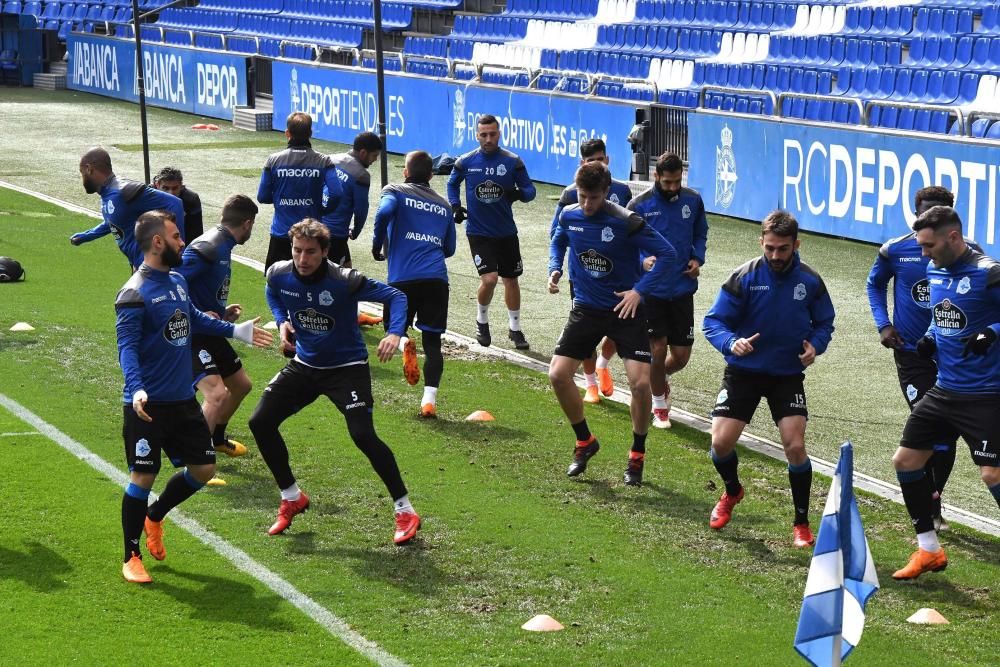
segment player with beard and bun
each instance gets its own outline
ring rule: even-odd
[[[110,154],[104,148],[96,147],[87,151],[80,159],[79,170],[85,191],[89,194],[99,193],[102,201],[101,209],[103,222],[89,230],[71,235],[70,243],[75,246],[112,234],[121,251],[129,261],[130,266],[134,271],[143,261],[143,253],[134,235],[136,221],[145,212],[157,210],[167,210],[173,215],[182,239],[186,239],[184,224],[184,206],[181,200],[169,193],[160,191],[142,183],[118,179],[113,170]]]
[[[211,435],[193,390],[190,343],[192,334],[205,334],[235,338],[262,348],[272,343],[271,334],[255,326],[259,318],[239,324],[213,318],[196,309],[190,298],[186,280],[172,269],[181,266],[184,243],[170,212],[154,211],[140,215],[133,234],[143,253],[143,262],[118,294],[115,305],[117,316],[116,330],[120,364],[124,376],[123,409],[124,416],[123,439],[131,480],[124,493],[121,510],[124,539],[123,577],[130,582],[148,584],[151,580],[142,562],[139,538],[145,529],[147,548],[157,561],[165,559],[162,522],[166,514],[201,488],[214,475],[216,451],[211,445]],[[186,467],[171,478],[155,503],[147,507],[149,494],[160,468],[161,450],[176,464]]]
[[[407,297],[398,290],[328,261],[329,230],[317,220],[307,219],[293,225],[289,232],[293,259],[276,263],[267,272],[265,295],[280,330],[282,347],[294,351],[294,357],[269,383],[251,417],[250,428],[279,489],[281,500],[276,520],[267,532],[271,535],[281,534],[290,526],[294,517],[310,508],[310,499],[299,487],[290,467],[288,449],[279,429],[284,421],[324,395],[343,413],[351,440],[366,456],[392,496],[395,515],[394,543],[403,544],[413,539],[421,523],[412,506],[392,450],[376,435],[373,420],[373,399],[367,349],[356,318],[358,301],[382,302],[391,312],[386,336],[379,342],[377,356],[384,363],[407,344],[406,334]]]
[[[706,339],[725,356],[727,364],[718,398],[712,413],[711,458],[726,487],[710,516],[710,527],[719,530],[729,523],[734,506],[744,498],[744,490],[739,480],[736,442],[753,416],[762,398],[766,398],[786,455],[794,508],[793,543],[798,548],[814,544],[808,518],[812,470],[805,448],[807,413],[803,371],[825,352],[833,335],[835,314],[831,298],[820,275],[799,259],[798,223],[790,213],[776,209],[762,221],[760,243],[764,254],[736,269],[722,287],[702,326]]]
[[[937,376],[937,366],[934,359],[921,357],[916,351],[916,344],[926,333],[931,321],[927,267],[930,261],[916,240],[916,231],[888,241],[879,250],[867,281],[867,294],[882,346],[892,349],[900,387],[911,411],[923,396],[935,383]],[[933,505],[933,521],[936,530],[948,529],[941,511],[941,495],[953,468],[956,456],[957,439],[936,444],[925,471],[934,486]],[[954,195],[942,186],[927,186],[915,194],[915,211],[918,217],[934,206],[954,206]],[[887,289],[890,280],[893,284],[893,319],[889,319]],[[979,246],[967,238],[966,243],[979,252]]]
[[[236,194],[227,198],[223,206],[219,225],[195,239],[184,249],[182,266],[178,270],[188,281],[192,303],[203,312],[230,322],[238,320],[242,312],[242,305],[228,303],[232,270],[232,254],[235,247],[246,243],[251,237],[258,207],[248,196]],[[226,436],[228,422],[252,388],[251,381],[235,351],[223,337],[194,335],[192,339],[192,358],[194,377],[198,390],[204,395],[203,409],[216,451],[232,458],[247,454],[247,446]]]

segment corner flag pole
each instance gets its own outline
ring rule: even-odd
[[[381,0],[374,0],[373,4],[374,18],[374,35],[378,105],[378,135],[382,142],[383,146],[380,157],[381,186],[385,187],[389,182],[387,155],[388,151],[386,130],[385,111],[385,100],[382,31],[382,23]]]
[[[140,113],[144,167],[145,183],[149,184],[151,180],[146,101],[141,35],[141,17],[138,0],[132,0],[133,18],[132,22],[136,49],[136,74]]]

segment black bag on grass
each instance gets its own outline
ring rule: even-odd
[[[24,270],[19,262],[9,257],[0,257],[0,282],[15,282],[24,278],[25,274]]]

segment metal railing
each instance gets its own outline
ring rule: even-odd
[[[945,112],[955,116],[956,120],[959,124],[959,135],[965,135],[965,115],[962,109],[958,107],[945,107],[927,104],[902,102],[887,100],[871,100],[865,106],[864,126],[869,127],[873,127],[871,124],[872,109],[878,108],[912,109],[918,111],[927,111],[932,113]],[[879,128],[882,129],[895,129],[893,128]]]
[[[964,136],[973,137],[972,131],[975,121],[982,119],[986,119],[996,121],[1000,121],[1000,112],[978,111],[971,111],[965,119],[966,125],[964,129]],[[991,142],[995,142],[1000,141],[1000,138],[984,137],[975,137],[976,139]]]
[[[785,119],[784,108],[784,100],[802,99],[807,102],[812,101],[826,101],[836,103],[845,103],[854,105],[858,111],[858,124],[867,124],[866,110],[864,104],[858,98],[846,98],[832,95],[810,94],[802,93],[786,92],[778,95],[775,108],[775,114]]]
[[[713,92],[744,97],[759,97],[765,99],[770,100],[772,104],[772,114],[777,112],[778,106],[778,97],[771,90],[750,90],[708,85],[703,87],[699,94],[699,108],[705,108],[705,102],[709,93]]]
[[[685,107],[652,104],[650,108],[650,125],[647,135],[649,156],[654,160],[659,156],[668,152],[675,153],[687,164],[688,158],[688,115],[692,109]]]

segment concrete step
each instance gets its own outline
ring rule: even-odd
[[[49,68],[51,74],[61,75],[66,76],[68,69],[68,64],[64,61],[51,62]]]
[[[62,90],[66,89],[66,77],[65,73],[61,74],[41,73],[36,73],[33,78],[33,87],[44,90]]]
[[[253,108],[238,106],[234,110],[233,123],[234,127],[250,131],[261,132],[271,131],[272,127],[272,113],[270,109],[264,110]]]

